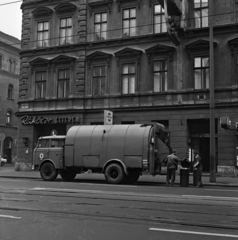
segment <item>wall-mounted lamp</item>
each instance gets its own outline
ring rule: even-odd
[[[23,142],[26,148],[27,146],[28,148],[28,140],[29,140],[27,137],[23,137]]]

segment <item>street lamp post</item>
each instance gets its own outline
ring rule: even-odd
[[[216,166],[215,147],[215,114],[214,85],[214,58],[213,39],[213,0],[209,0],[209,49],[210,69],[210,182],[216,182]]]

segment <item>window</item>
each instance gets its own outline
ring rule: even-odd
[[[123,36],[135,36],[136,34],[136,9],[134,8],[130,8],[132,9],[127,9],[123,10]]]
[[[37,24],[37,46],[40,47],[48,47],[49,45],[49,23],[48,21],[46,22],[41,22]]]
[[[160,33],[165,32],[167,31],[166,26],[164,11],[164,10],[160,4],[156,4],[158,5],[154,5],[154,33]]]
[[[37,99],[41,99],[46,97],[46,71],[39,71],[41,72],[36,72],[35,77],[35,83],[36,81],[35,86],[36,87],[35,94],[35,98]]]
[[[0,56],[0,69],[2,69],[2,65],[3,59],[1,55]]]
[[[6,116],[6,123],[7,125],[11,125],[12,119],[12,112],[11,111],[7,111]]]
[[[195,85],[195,89],[208,89],[209,87],[209,57],[195,57],[194,60],[194,75]]]
[[[94,24],[95,30],[94,28],[95,34],[95,40],[103,40],[107,39],[107,13],[97,13],[99,14],[95,14],[94,23]]]
[[[209,27],[208,26],[208,0],[194,0],[194,10],[195,28]]]
[[[12,84],[9,84],[8,89],[7,96],[9,99],[13,99],[13,90],[14,88]]]
[[[129,64],[123,64],[122,67],[122,94],[131,94],[135,93],[135,86],[136,70],[134,62]]]
[[[68,69],[63,69],[58,71],[58,98],[67,98],[69,95],[69,86],[70,74],[70,70]]]
[[[62,18],[60,21],[60,45],[69,44],[73,43],[72,42],[72,19],[71,17],[69,18]]]
[[[167,61],[165,60],[160,60],[158,61],[154,61],[153,70],[154,93],[155,92],[162,92],[167,91],[168,88],[167,83],[168,69],[167,65]]]
[[[93,95],[96,96],[101,96],[105,94],[105,89],[106,71],[106,67],[104,66],[96,66],[94,67],[93,68],[93,79],[92,83],[93,87]]]
[[[38,142],[38,143],[37,147],[40,148],[49,148],[49,139],[40,139]]]
[[[16,64],[15,60],[9,59],[9,70],[11,73],[15,73],[16,69]]]

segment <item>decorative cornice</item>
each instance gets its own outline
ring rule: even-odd
[[[168,54],[169,59],[171,62],[172,58],[172,53],[175,49],[175,48],[170,46],[159,44],[156,45],[145,50],[146,54],[147,52],[148,60],[149,64],[150,64],[152,56],[154,56],[154,54],[164,54],[164,53]]]
[[[77,6],[71,3],[62,3],[58,5],[54,8],[57,14],[67,13],[71,13],[75,11],[77,8]]]
[[[118,6],[118,10],[120,13],[121,7],[121,3],[126,2],[133,2],[137,1],[138,8],[140,9],[141,4],[141,0],[116,0]]]
[[[93,8],[102,7],[104,6],[108,8],[109,9],[109,13],[111,13],[111,8],[113,1],[111,0],[104,0],[100,1],[88,3],[90,15],[92,15],[93,9]]]
[[[53,12],[53,10],[47,7],[40,7],[38,8],[33,11],[32,10],[32,14],[33,14],[35,18],[43,16],[51,16]]]

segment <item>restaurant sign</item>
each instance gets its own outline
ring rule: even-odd
[[[30,125],[37,124],[35,125],[42,124],[73,124],[80,123],[80,118],[78,117],[60,117],[58,116],[54,118],[49,118],[41,116],[30,116],[26,115],[21,118],[22,125]]]

